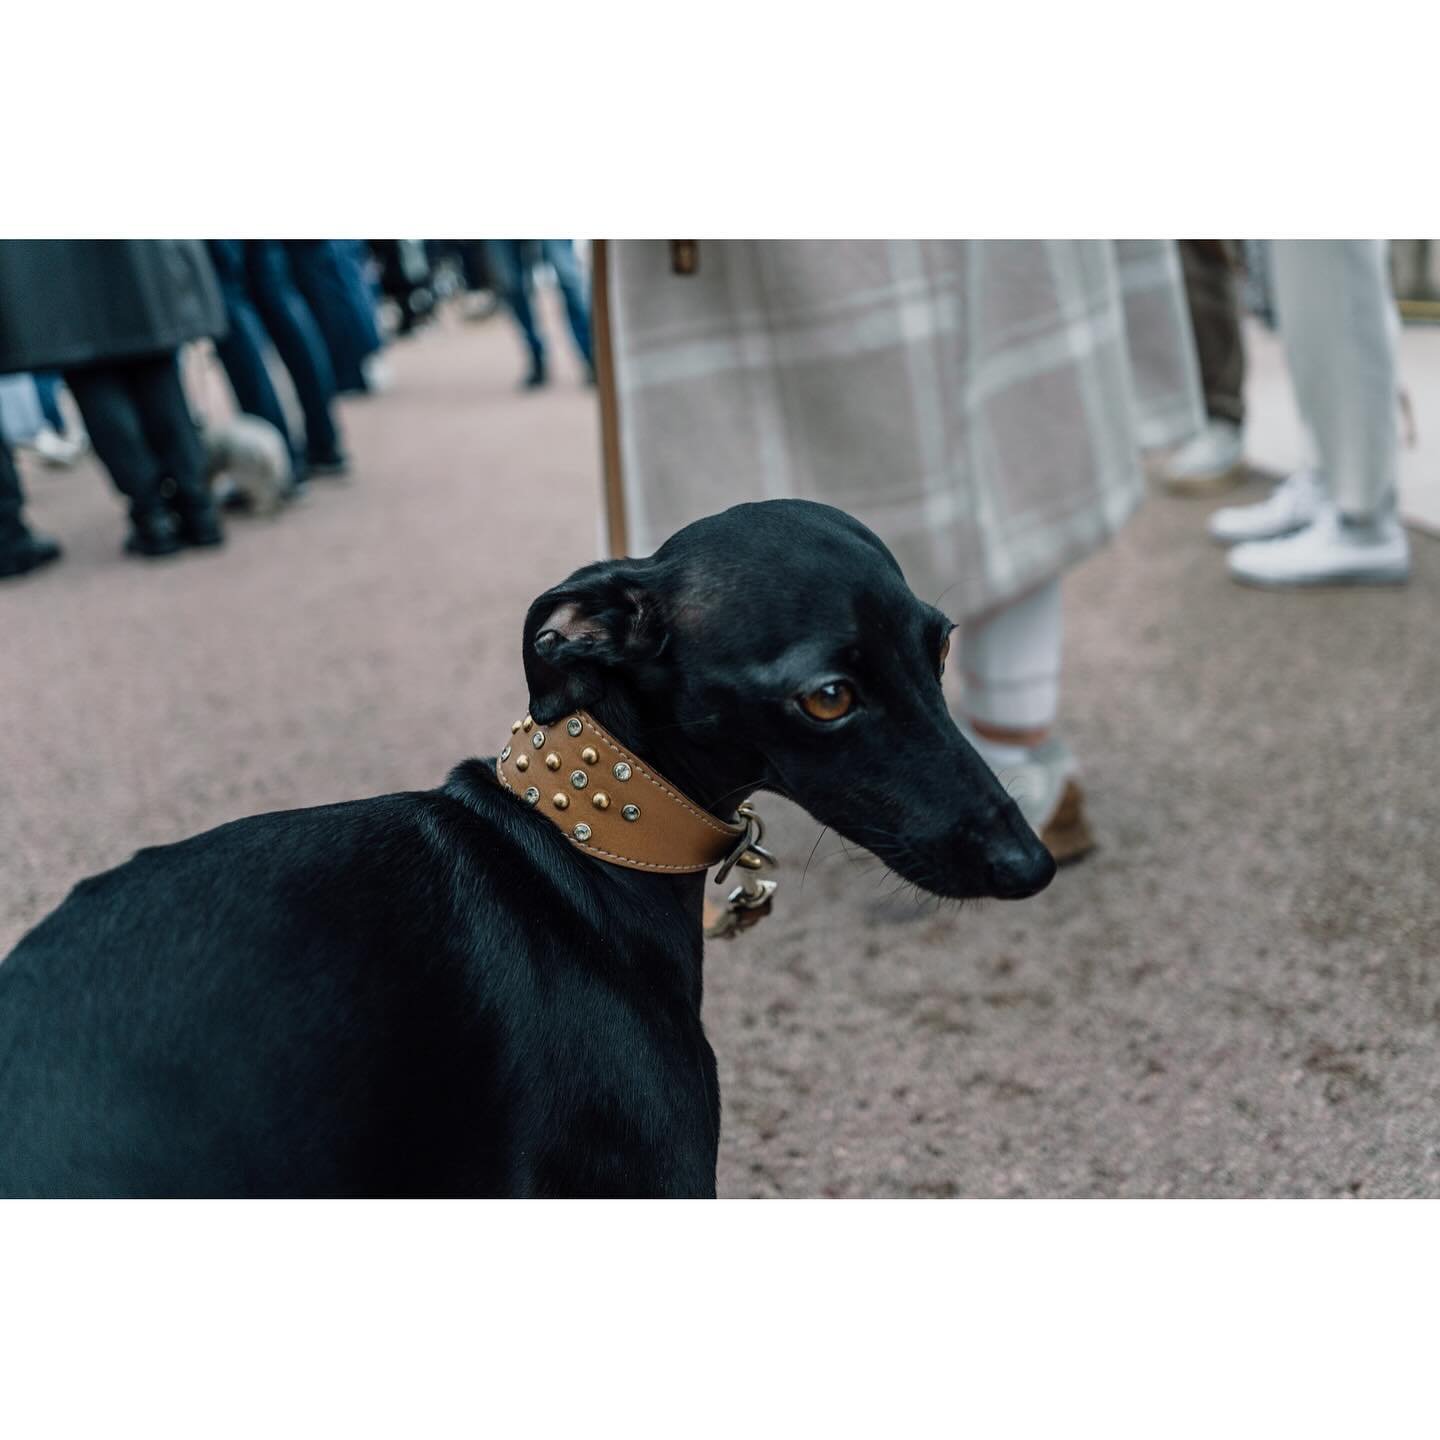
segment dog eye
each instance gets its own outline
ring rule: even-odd
[[[950,652],[951,644],[950,636],[947,634],[943,641],[939,656],[939,674],[943,677],[948,656]]]
[[[800,697],[799,703],[806,713],[814,719],[828,722],[840,719],[852,709],[855,697],[853,689],[843,682],[831,682]]]

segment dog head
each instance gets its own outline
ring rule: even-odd
[[[607,561],[586,567],[538,598],[528,611],[523,640],[531,712],[541,724],[583,707],[700,803],[725,812],[754,790],[780,792],[915,884],[939,895],[1020,897],[1036,893],[1053,878],[1055,864],[996,778],[951,720],[940,683],[952,622],[912,594],[894,558],[874,534],[840,510],[810,502],[787,500],[741,505],[683,528],[648,559]]]

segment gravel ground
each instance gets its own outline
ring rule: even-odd
[[[1440,541],[1415,537],[1415,581],[1404,591],[1273,595],[1232,587],[1201,527],[1205,506],[1154,498],[1121,538],[1069,579],[1064,726],[1084,765],[1100,851],[1032,902],[942,908],[897,890],[877,864],[825,835],[802,879],[817,827],[775,801],[764,807],[787,864],[775,918],[709,958],[707,1020],[725,1085],[720,1190],[729,1196],[1440,1195]],[[519,347],[501,320],[471,327],[453,321],[394,348],[394,391],[344,405],[356,472],[275,521],[235,522],[227,549],[148,566],[119,557],[120,508],[92,464],[66,475],[27,469],[34,521],[67,544],[63,565],[0,590],[0,954],[86,874],[237,815],[437,783],[458,757],[491,750],[524,700],[516,648],[525,605],[539,590],[594,555],[598,524],[594,403],[564,353],[549,393],[518,396]],[[1440,333],[1421,342],[1440,375]],[[531,525],[534,544],[505,543]]]

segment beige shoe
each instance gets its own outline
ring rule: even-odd
[[[1199,496],[1230,488],[1243,479],[1247,472],[1243,454],[1243,432],[1240,426],[1226,420],[1210,419],[1198,435],[1167,458],[1160,469],[1160,482],[1171,494]]]

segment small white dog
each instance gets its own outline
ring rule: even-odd
[[[207,460],[207,475],[213,489],[218,492],[224,487],[215,483],[223,476],[248,500],[251,511],[258,515],[272,515],[278,510],[293,489],[292,461],[286,439],[266,420],[241,414],[219,424],[208,423],[200,427]]]

